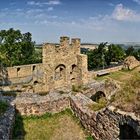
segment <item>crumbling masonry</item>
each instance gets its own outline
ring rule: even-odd
[[[70,45],[70,41],[68,37],[61,37],[60,40],[60,46],[56,46],[52,44],[44,44],[43,51],[43,62],[44,76],[45,90],[49,90],[54,88],[67,87],[74,85],[79,85],[87,83],[87,56],[82,54],[80,54],[80,39],[72,39]]]

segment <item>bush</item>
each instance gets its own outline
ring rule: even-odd
[[[0,101],[0,115],[4,113],[6,110],[8,106],[8,104],[6,102],[2,101]]]
[[[87,138],[86,136],[86,140],[94,140],[92,136],[88,136]]]

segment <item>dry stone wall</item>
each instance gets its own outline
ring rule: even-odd
[[[29,94],[29,95],[27,94],[17,97],[14,102],[16,107],[16,108],[21,115],[28,115],[26,116],[33,115],[42,115],[46,113],[46,112],[55,113],[60,112],[70,107],[69,98],[67,94],[66,95],[62,95],[58,93],[52,92],[54,93],[49,94],[45,96],[42,96],[34,94]]]
[[[92,102],[91,101],[89,98],[85,97],[79,93],[75,96],[72,96],[71,99],[71,107],[75,114],[80,120],[82,124],[96,139],[103,140],[107,139],[108,140],[113,140],[120,139],[120,125],[126,124],[131,127],[133,128],[136,133],[137,136],[135,137],[134,135],[134,138],[140,138],[140,119],[128,113],[121,111],[115,111],[117,110],[113,107],[104,108],[104,109],[98,111],[94,111],[90,109],[89,110],[89,105],[96,104]],[[133,133],[132,134],[133,136]]]
[[[55,113],[61,112],[67,108],[71,108],[77,117],[78,117],[82,124],[90,133],[95,139],[103,140],[107,139],[108,140],[117,140],[121,139],[121,131],[127,130],[127,132],[122,132],[124,133],[128,133],[128,129],[123,127],[126,125],[130,126],[134,131],[135,135],[132,131],[131,134],[134,138],[140,138],[140,116],[137,116],[133,113],[129,113],[118,110],[114,107],[113,106],[109,106],[100,110],[96,111],[93,110],[88,106],[93,105],[98,103],[92,101],[91,99],[84,95],[78,92],[75,96],[71,93],[67,94],[61,94],[57,92],[52,92],[45,96],[42,96],[34,94],[25,94],[17,96],[15,100],[10,101],[12,105],[14,105],[21,115],[42,115],[46,113],[46,112]],[[12,107],[8,109],[2,117],[0,117],[0,138],[3,139],[10,139],[13,125],[14,124],[15,110],[14,106],[12,106]]]

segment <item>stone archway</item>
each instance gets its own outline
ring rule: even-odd
[[[140,135],[139,137],[138,135],[134,129],[128,124],[122,124],[124,125],[119,125],[120,131],[120,136],[119,134],[120,140],[131,139],[140,139]]]
[[[78,69],[77,65],[73,64],[74,65],[71,65],[70,78],[72,85],[75,85],[77,82],[77,77]]]
[[[91,100],[95,102],[98,102],[100,98],[105,97],[106,97],[104,92],[102,91],[97,91],[95,94],[90,97]]]
[[[66,74],[66,69],[65,65],[62,64],[58,65],[55,69],[55,77],[54,75],[55,79],[54,77],[55,81],[61,80],[64,80],[65,82]]]

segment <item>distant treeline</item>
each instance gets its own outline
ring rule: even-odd
[[[98,47],[93,50],[88,49],[84,48],[81,49],[81,53],[87,54],[88,58],[88,69],[91,70],[95,69],[108,67],[112,65],[113,64],[121,64],[126,57],[129,56],[135,56],[136,59],[140,61],[140,48],[138,49],[136,49],[132,46],[129,47],[124,49],[125,48],[121,47],[121,45],[112,44],[108,45],[107,45],[107,41],[106,43],[102,43],[98,45]]]

